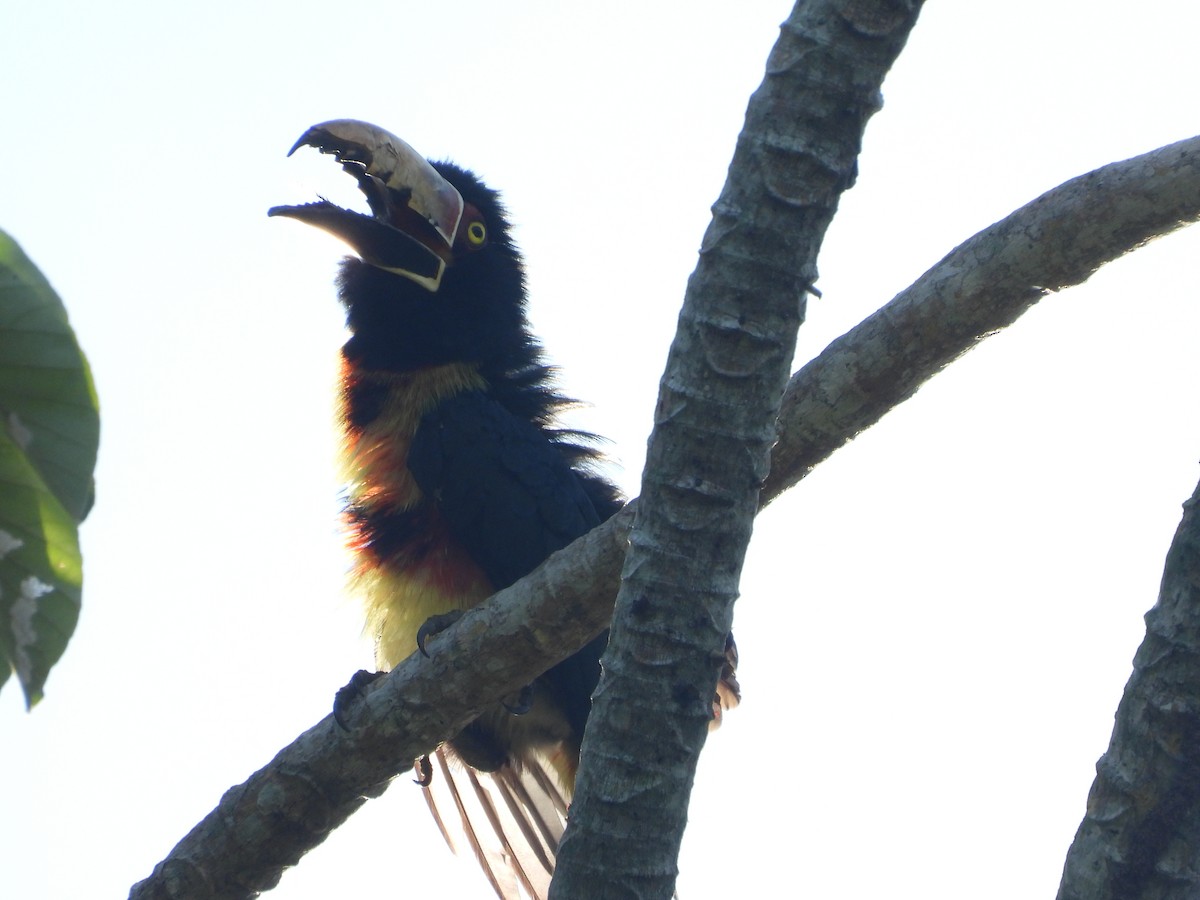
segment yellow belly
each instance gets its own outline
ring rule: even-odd
[[[389,568],[385,563],[357,572],[356,587],[363,599],[366,613],[365,631],[375,638],[377,666],[382,670],[388,670],[416,651],[416,632],[431,616],[454,609],[469,609],[485,599],[493,592],[487,579],[458,547],[447,545],[436,552],[436,557],[402,569]]]

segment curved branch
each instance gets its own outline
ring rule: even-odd
[[[537,571],[473,611],[433,643],[433,659],[411,658],[374,684],[354,717],[354,731],[342,732],[328,717],[307,731],[246,782],[228,791],[219,803],[131,893],[131,898],[248,898],[275,885],[282,873],[414,759],[456,731],[478,711],[524,684],[597,634],[609,622],[634,505],[550,559]],[[1200,217],[1200,138],[1193,138],[1093,172],[1050,192],[965,243],[884,308],[839,339],[793,376],[784,397],[770,477],[762,490],[763,503],[771,500],[983,337],[1015,319],[1047,291],[1082,282],[1101,265]],[[474,672],[455,661],[487,659],[487,672]],[[945,322],[958,323],[951,335],[940,332]]]
[[[1012,323],[1046,294],[1082,283],[1102,265],[1200,218],[1200,137],[1194,137],[1082,175],[1046,193],[960,245],[885,306],[838,339],[792,376],[781,406],[778,441],[763,490],[764,504],[792,486],[833,452],[913,394],[926,381],[986,337]]]

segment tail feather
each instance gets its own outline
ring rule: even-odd
[[[459,850],[452,836],[452,832],[461,834],[478,860],[481,868],[499,898],[518,897],[509,868],[495,865],[475,825],[477,818],[468,813],[468,804],[456,781],[443,750],[439,748],[434,755],[439,765],[440,773],[435,773],[430,785],[424,788],[425,798],[438,827],[451,850],[457,855]],[[448,826],[440,810],[447,804],[456,809],[458,821],[457,825]],[[436,794],[444,794],[439,804],[431,787],[440,783],[442,787]]]
[[[457,760],[443,746],[432,754],[438,768],[424,791],[431,813],[450,849],[459,855],[459,842],[469,847],[500,900],[546,900],[559,846],[565,827],[571,791],[563,789],[562,782],[573,782],[574,766],[565,762],[564,747],[546,755],[539,753],[516,763],[507,763],[493,773],[478,772]],[[724,664],[713,697],[711,730],[720,726],[724,712],[736,707],[742,696],[736,673],[738,654],[731,634],[726,643]]]
[[[428,805],[450,849],[458,855],[460,842],[471,850],[500,900],[543,900],[547,896],[558,847],[565,825],[567,797],[539,759],[519,768],[510,764],[493,773],[481,773],[457,762],[442,747],[433,755],[439,765],[430,785],[424,789]]]
[[[552,783],[540,766],[535,763],[523,777],[511,769],[502,770],[494,776],[498,784],[502,786],[505,801],[525,832],[530,844],[547,870],[552,873],[559,843],[564,830],[567,806],[566,801],[558,787]],[[529,783],[531,779],[535,782],[533,792]]]
[[[426,782],[421,782],[426,788],[423,792],[427,805],[441,835],[452,852],[457,855],[458,851],[451,833],[443,819],[438,806],[434,800],[434,795]],[[439,749],[433,756],[444,766],[444,762],[441,758]],[[446,778],[444,774],[433,776],[425,780],[432,784],[432,777]]]
[[[522,840],[514,841],[514,837],[524,837],[528,830],[526,823],[520,818],[502,817],[504,810],[496,806],[490,788],[501,784],[489,778],[489,788],[485,787],[474,770],[467,768],[465,773],[473,789],[480,808],[488,822],[499,846],[498,857],[500,865],[493,863],[497,856],[495,849],[487,854],[495,876],[493,887],[507,875],[509,881],[516,880],[530,896],[543,896],[548,890],[549,879],[552,874],[552,863],[543,880],[539,869],[540,860],[528,858],[527,851],[535,848]],[[533,880],[546,882],[540,892]],[[514,825],[522,834],[518,836],[511,834]],[[503,897],[518,896],[512,893],[499,895]]]
[[[536,788],[536,793],[532,794],[538,804],[538,809],[547,821],[558,821],[565,824],[569,803],[569,799],[548,767],[548,761],[540,757],[533,764],[528,766],[524,774],[531,780]],[[561,837],[564,826],[560,825],[555,841]],[[529,784],[524,779],[521,785],[528,791]]]
[[[519,782],[509,774],[499,772],[493,776],[494,782],[511,818],[520,832],[523,839],[523,843],[543,870],[552,874],[557,850],[557,838],[548,835],[543,822],[535,809],[530,809],[527,804],[530,799],[525,791],[521,790]]]

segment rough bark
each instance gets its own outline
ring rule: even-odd
[[[781,408],[779,439],[763,494],[769,499],[796,483],[829,454],[915,392],[919,386],[981,340],[1012,323],[1047,294],[1085,281],[1100,265],[1200,217],[1200,140],[1197,136],[1091,172],[1056,187],[960,245],[886,305],[832,344],[792,376]]]
[[[601,681],[595,693],[571,813],[550,892],[551,898],[671,897],[694,773],[707,731],[742,566],[769,463],[779,407],[822,240],[843,192],[853,184],[865,124],[880,105],[880,86],[916,21],[921,2],[798,2],[769,57],[764,80],[751,99],[725,187],[716,204],[688,287],[661,388]]]
[[[327,718],[303,734],[260,771],[226,793],[217,808],[191,831],[130,895],[139,898],[250,897],[274,885],[282,873],[394,776],[472,717],[593,637],[609,620],[633,509],[628,509],[465,618],[431,644],[433,659],[411,658],[373,687],[346,734]],[[780,414],[780,437],[761,499],[766,503],[984,337],[1012,321],[1046,292],[1083,281],[1102,264],[1200,217],[1200,137],[1095,171],[1054,190],[963,244],[882,310],[839,339],[791,378]],[[1119,813],[1103,828],[1105,809],[1119,811],[1105,788],[1081,829],[1088,845],[1073,848],[1063,886],[1067,892],[1096,860],[1106,869],[1151,872],[1147,885],[1176,883],[1167,878],[1183,847],[1200,847],[1195,807],[1183,824],[1193,835],[1167,842],[1151,863],[1115,863],[1130,859]],[[1173,645],[1179,604],[1162,601],[1148,619],[1156,636],[1138,655],[1147,674],[1167,671],[1156,654]],[[1171,894],[1061,893],[1062,900],[1082,896],[1183,897],[1194,885]],[[1164,717],[1160,696],[1141,707]],[[487,661],[484,669],[469,670],[464,660]],[[1108,833],[1116,837],[1111,848],[1098,845]],[[1197,555],[1194,536],[1188,554]]]
[[[1086,814],[1068,853],[1058,896],[1060,900],[1187,900],[1200,896],[1200,484],[1184,506],[1184,514],[1168,553],[1158,601],[1146,616],[1147,634],[1134,659],[1134,670],[1118,709],[1110,747],[1097,764],[1097,775],[1089,795]]]
[[[130,895],[139,898],[250,897],[276,883],[283,870],[318,843],[389,778],[457,729],[477,709],[490,705],[599,633],[610,616],[635,504],[469,615],[433,643],[433,660],[412,659],[375,685],[355,720],[355,732],[343,735],[327,718],[303,734],[258,773],[225,794],[217,808],[191,831]],[[900,386],[895,394],[910,396],[922,382],[1000,326],[987,311],[1014,301],[986,269],[991,258],[961,253],[961,247],[924,275],[917,284],[940,284],[952,277],[983,288],[968,292],[931,293],[938,301],[918,302],[915,285],[891,303],[906,303],[905,316],[877,313],[843,336],[791,378],[780,413],[780,439],[772,453],[772,471],[761,496],[767,503],[900,400],[864,391],[862,379],[838,375],[859,369],[879,345],[879,320],[904,319],[906,333],[927,336],[921,341],[899,341],[897,352],[881,353],[870,383]],[[1046,241],[1018,242],[1006,254],[1031,284],[1069,285],[1051,278],[1053,271],[1072,271],[1080,282],[1099,266],[1200,217],[1200,140],[1199,136],[1116,165],[1128,172],[1124,193],[1155,198],[1168,215],[1108,224],[1106,240],[1067,244],[1066,258]],[[1055,229],[1062,234],[1083,231],[1096,215],[1087,205],[1064,203]],[[971,246],[1007,223],[1032,215],[1036,207],[1060,207],[1057,188],[962,245]],[[967,319],[958,307],[970,303],[977,323],[948,334],[938,328],[942,319]],[[489,660],[487,672],[452,666],[456,659]],[[816,430],[806,424],[820,416],[829,420]],[[963,270],[983,266],[979,277]],[[906,355],[920,352],[923,364]],[[514,644],[509,628],[522,636]]]
[[[133,886],[130,897],[139,900],[191,900],[251,898],[275,886],[284,870],[320,842],[366,800],[383,792],[391,778],[471,721],[482,709],[511,694],[595,636],[607,625],[631,512],[623,511],[609,527],[592,533],[587,543],[553,555],[547,564],[429,641],[430,658],[415,654],[368,688],[364,699],[353,707],[345,731],[329,715],[282,750],[270,763],[224,795],[216,808],[179,842],[148,878]],[[605,602],[586,602],[586,596],[598,594]]]

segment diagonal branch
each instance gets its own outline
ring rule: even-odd
[[[1010,324],[1047,294],[1082,282],[1104,264],[1200,218],[1200,137],[1194,137],[1082,175],[1048,192],[963,243],[882,308],[837,340],[792,376],[780,410],[779,437],[763,492],[765,503],[804,477],[814,466],[911,395],[927,380],[983,339]]]
[[[381,794],[389,780],[443,740],[457,733],[486,707],[521,688],[558,661],[599,633],[608,624],[631,511],[627,509],[522,580],[494,597],[429,642],[430,659],[414,654],[368,688],[365,698],[351,710],[347,731],[328,716],[297,738],[244,783],[227,791],[216,809],[183,838],[147,879],[133,886],[130,898],[185,898],[189,900],[250,898],[275,886],[285,868],[296,863],[369,798]]]
[[[275,885],[282,873],[415,758],[455,732],[479,710],[513,691],[599,633],[609,620],[632,513],[629,508],[548,561],[544,566],[468,615],[433,642],[433,659],[411,658],[375,684],[355,717],[353,732],[342,732],[328,717],[301,735],[264,768],[226,793],[220,802],[131,893],[131,898],[248,898]],[[1200,138],[1192,138],[1089,174],[1049,192],[963,244],[888,305],[836,341],[793,377],[784,397],[771,473],[761,494],[765,503],[799,480],[828,455],[878,419],[981,338],[1010,323],[1048,291],[1080,283],[1103,264],[1200,217]],[[487,660],[486,671],[469,671],[463,660]]]

